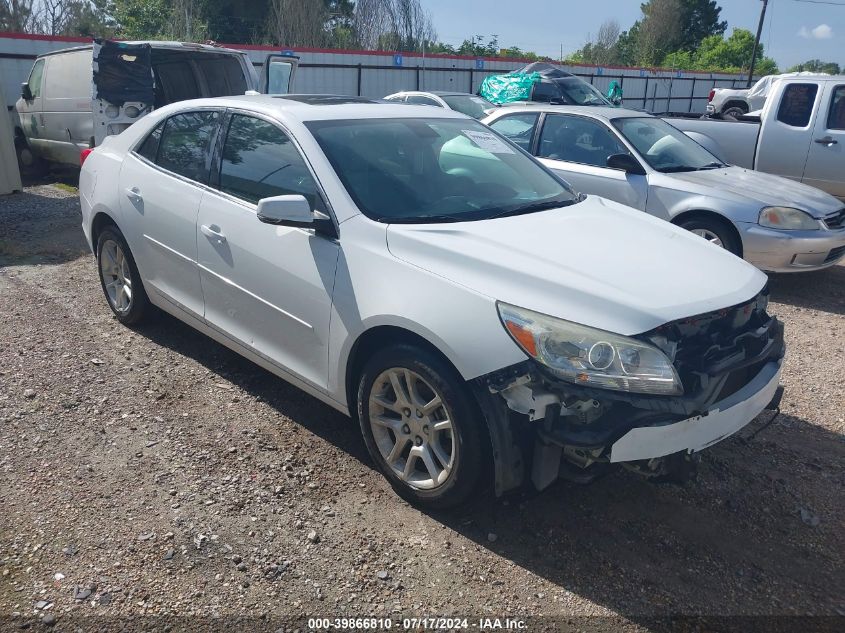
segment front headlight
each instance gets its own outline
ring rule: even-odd
[[[777,229],[786,230],[820,230],[819,222],[804,211],[795,208],[783,207],[765,207],[760,211],[758,222],[761,226]]]
[[[592,328],[499,302],[497,306],[504,326],[516,343],[530,356],[549,368],[562,379],[581,385],[630,392],[665,395],[681,395],[684,389],[671,361],[660,349],[642,341]]]

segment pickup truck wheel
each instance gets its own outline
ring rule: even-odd
[[[149,301],[132,254],[123,236],[115,226],[108,226],[102,230],[98,238],[97,251],[98,270],[102,288],[110,308],[120,322],[125,325],[135,324],[142,320],[149,311]]]
[[[744,108],[739,106],[732,106],[725,109],[722,113],[722,115],[727,117],[736,118],[740,117],[746,114],[747,110]]]
[[[462,379],[452,367],[427,349],[407,344],[398,344],[377,352],[365,365],[359,384],[357,395],[358,417],[365,443],[373,460],[398,494],[409,502],[431,509],[444,509],[456,506],[467,499],[477,488],[482,474],[485,453],[481,428],[481,418]]]
[[[691,218],[691,219],[680,222],[679,226],[708,241],[729,251],[735,255],[741,256],[741,249],[737,239],[729,227],[722,222],[708,218]]]

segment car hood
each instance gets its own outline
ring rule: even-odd
[[[676,184],[674,188],[699,194],[712,196],[722,199],[742,200],[752,202],[760,206],[782,206],[798,208],[808,212],[816,218],[820,218],[842,208],[842,203],[834,197],[816,188],[782,177],[733,166],[720,169],[676,173],[660,175],[670,178]]]
[[[387,227],[388,248],[395,257],[492,298],[585,325],[627,335],[642,333],[669,321],[739,304],[757,294],[766,284],[766,276],[751,265],[720,248],[669,223],[599,197],[590,196],[578,204],[549,211],[482,221],[426,225],[392,224]],[[471,319],[471,315],[455,314],[455,320]]]

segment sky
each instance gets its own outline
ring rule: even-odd
[[[587,40],[588,34],[597,32],[602,22],[614,17],[625,31],[640,15],[640,0],[487,0],[421,0],[421,4],[430,11],[440,41],[456,45],[476,34],[487,36],[496,34],[502,47],[517,46],[522,49],[557,58],[562,48],[564,56],[580,48]],[[769,0],[765,23],[761,39],[767,56],[773,57],[781,69],[815,58],[845,65],[845,0]],[[756,33],[762,0],[719,0],[722,19],[728,21],[728,34],[734,28],[744,28]]]

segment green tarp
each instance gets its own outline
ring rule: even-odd
[[[482,83],[478,94],[491,102],[498,105],[515,102],[530,100],[532,86],[541,79],[540,73],[536,72],[529,73],[514,72],[502,75],[492,75],[485,78]]]

